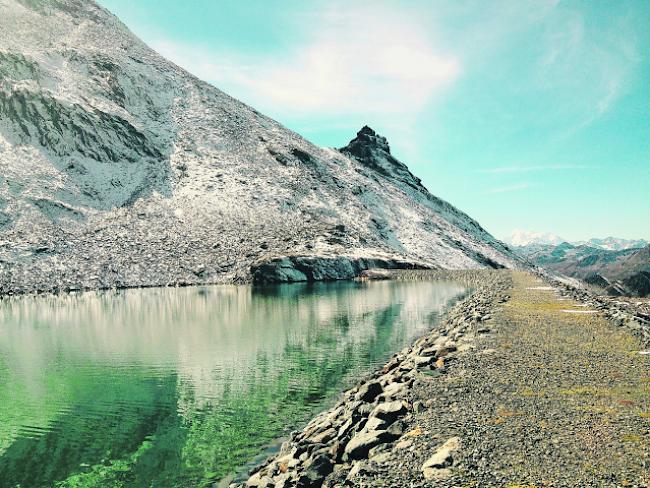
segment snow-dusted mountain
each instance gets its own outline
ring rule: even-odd
[[[515,248],[517,252],[532,265],[541,266],[552,273],[579,279],[611,295],[644,296],[650,296],[650,246],[639,248],[632,247],[623,249],[615,250],[580,243],[574,244],[564,242],[559,245],[531,244]]]
[[[519,259],[465,214],[430,194],[402,163],[392,157],[387,141],[366,127],[342,150],[319,148],[275,122],[169,62],[142,43],[114,16],[90,0],[0,0],[0,293],[36,290],[240,281],[251,280],[252,270],[269,269],[280,279],[313,279],[335,277],[368,265],[462,268],[516,266]]]
[[[611,237],[601,238],[594,238],[584,241],[569,241],[555,234],[516,229],[507,241],[515,247],[534,247],[557,246],[566,242],[575,246],[584,246],[601,249],[616,251],[630,249],[639,249],[647,246],[650,242],[640,239],[634,240]]]
[[[512,245],[517,247],[533,245],[558,245],[566,241],[566,240],[555,234],[516,229],[512,233],[508,241]]]
[[[584,245],[607,250],[616,251],[631,249],[640,249],[649,245],[650,242],[642,239],[637,239],[633,240],[610,237],[604,238],[593,238],[586,241],[573,242],[577,245]]]

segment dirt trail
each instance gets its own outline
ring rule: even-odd
[[[509,301],[501,305],[479,329],[474,349],[449,362],[446,374],[422,374],[414,389],[414,395],[426,404],[427,408],[410,416],[406,430],[412,431],[412,440],[368,461],[360,476],[346,483],[355,486],[479,486],[532,487],[650,486],[650,356],[638,353],[644,348],[633,335],[575,301],[560,298],[556,291],[528,273],[514,273],[514,287]],[[444,469],[429,471],[429,479],[425,479],[421,467],[444,442],[456,437],[460,439],[460,449],[446,459]]]

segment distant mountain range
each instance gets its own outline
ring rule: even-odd
[[[561,237],[556,234],[522,230],[515,230],[511,235],[508,242],[516,247],[539,245],[545,246],[550,245],[556,246],[566,242],[576,246],[585,246],[602,249],[616,251],[628,249],[640,249],[650,244],[650,242],[643,239],[625,239],[612,237],[600,238],[592,238],[586,241],[570,241]]]
[[[511,235],[508,241],[512,245],[517,247],[526,246],[533,244],[552,245],[558,245],[565,241],[567,241],[556,234],[522,230],[515,230]]]
[[[584,245],[614,251],[630,249],[639,249],[648,246],[650,242],[643,239],[632,240],[615,238],[613,237],[609,237],[605,238],[593,238],[586,241],[579,241],[572,243],[576,245]]]
[[[642,296],[650,296],[650,246],[639,248],[632,247],[613,250],[584,244],[576,245],[564,242],[558,245],[537,243],[532,243],[514,248],[518,253],[532,263],[542,267],[551,272],[580,279],[591,286],[611,295]],[[595,241],[604,242],[604,246],[626,246],[633,242],[643,242],[609,238]]]
[[[387,141],[366,126],[342,149],[321,148],[161,57],[136,37],[115,16],[91,0],[0,0],[0,294],[32,291],[180,284],[245,282],[253,280],[294,281],[346,278],[369,266],[450,268],[519,267],[523,261],[470,217],[429,192],[407,167],[392,155]]]

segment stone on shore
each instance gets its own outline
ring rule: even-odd
[[[453,463],[453,454],[460,449],[461,442],[459,437],[453,437],[448,440],[441,446],[435,452],[422,466],[422,471],[426,479],[439,479],[448,477],[451,473],[450,468]]]
[[[375,407],[373,411],[370,414],[370,418],[376,417],[387,422],[387,423],[391,423],[406,413],[407,409],[403,402],[398,400],[389,402],[381,403]]]
[[[385,430],[378,430],[374,431],[361,431],[354,436],[347,445],[345,449],[345,453],[349,459],[362,459],[367,457],[371,448],[383,442],[387,442],[394,439],[396,436],[392,432]]]

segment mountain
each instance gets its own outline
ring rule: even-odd
[[[392,156],[387,140],[365,126],[348,145],[340,150],[319,148],[269,118],[179,68],[150,49],[104,8],[89,0],[0,0],[0,276],[0,294],[41,290],[259,281],[291,281],[348,277],[369,266],[466,268],[519,266],[521,260],[467,215],[429,193],[407,167]]]
[[[544,246],[534,245],[517,248],[517,252],[532,263],[543,267],[551,272],[580,279],[593,286],[611,295],[644,296],[650,296],[650,245],[640,249],[634,248],[618,250],[611,250],[585,245],[575,245],[568,243],[563,243],[557,246],[549,245]]]
[[[615,251],[630,249],[639,249],[650,245],[650,242],[642,239],[634,240],[623,239],[611,237],[605,238],[593,238],[583,242],[577,242],[574,244],[582,245]]]
[[[589,247],[615,251],[629,249],[640,249],[650,244],[650,242],[642,239],[632,240],[612,237],[602,238],[592,238],[586,241],[568,241],[555,234],[522,230],[518,229],[513,232],[508,240],[509,243],[516,247],[528,247],[531,249],[542,249],[547,246],[556,246],[566,242],[576,246],[585,246]]]
[[[509,243],[516,247],[535,245],[557,245],[566,241],[556,234],[522,230],[517,228],[511,235],[509,239]]]

